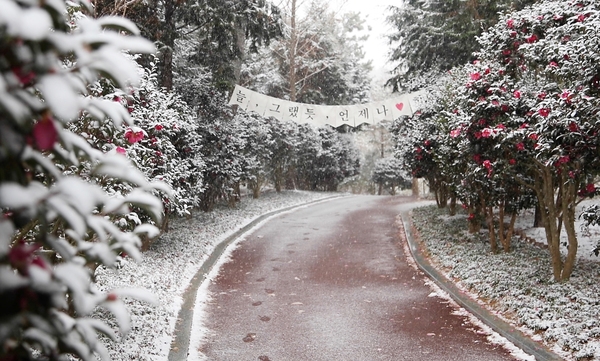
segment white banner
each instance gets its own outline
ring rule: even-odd
[[[235,89],[228,105],[236,105],[241,109],[250,112],[255,112],[266,117],[272,117],[286,121],[291,120],[303,123],[309,123],[320,126],[327,124],[335,127],[345,124],[356,126],[364,123],[375,124],[384,120],[393,120],[403,115],[412,115],[414,111],[414,99],[418,94],[407,94],[399,96],[393,99],[365,104],[333,106],[321,105],[312,105],[287,101],[268,96],[236,85]]]

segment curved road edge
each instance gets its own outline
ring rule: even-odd
[[[495,315],[468,296],[457,287],[454,283],[449,280],[440,272],[430,264],[416,240],[417,236],[415,236],[416,231],[412,225],[411,217],[409,211],[404,211],[400,213],[404,230],[404,235],[407,242],[413,259],[420,269],[424,272],[440,287],[452,297],[457,303],[499,334],[527,353],[534,356],[537,361],[548,361],[563,360],[563,358],[556,354],[546,347],[536,342],[514,327]]]
[[[187,359],[188,355],[193,318],[194,307],[198,290],[214,266],[221,257],[228,246],[244,234],[260,223],[271,217],[302,207],[347,196],[344,194],[340,194],[290,206],[269,212],[257,217],[232,234],[216,245],[194,276],[182,296],[183,302],[178,314],[168,357],[168,361],[183,361]]]

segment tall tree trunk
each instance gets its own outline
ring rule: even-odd
[[[159,80],[159,85],[169,90],[171,90],[173,86],[173,56],[175,45],[176,32],[177,32],[175,21],[175,16],[176,5],[174,1],[166,1],[164,4],[164,17],[163,30],[159,39],[158,39],[161,44],[159,51],[161,64],[160,63]]]
[[[296,87],[297,77],[296,70],[296,62],[298,39],[296,19],[296,14],[297,0],[291,0],[291,15],[290,24],[291,30],[289,48],[288,50],[290,67],[288,77],[289,85],[290,101],[294,102],[297,100]]]

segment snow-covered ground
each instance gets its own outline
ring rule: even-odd
[[[131,316],[132,328],[121,343],[107,343],[112,360],[166,361],[175,327],[175,321],[182,302],[182,296],[190,281],[214,247],[230,235],[241,228],[260,215],[271,211],[328,197],[334,194],[296,191],[286,191],[279,194],[272,192],[264,193],[259,199],[243,198],[234,209],[222,206],[209,213],[198,212],[187,219],[174,219],[171,223],[171,230],[159,238],[148,251],[144,253],[142,262],[138,263],[125,259],[118,270],[97,269],[95,276],[100,289],[107,290],[118,288],[145,288],[157,296],[159,303],[156,307],[137,301],[126,301]],[[109,314],[103,314],[99,317],[111,319]]]
[[[567,360],[595,360],[600,358],[600,285],[597,280],[600,273],[600,258],[592,254],[600,233],[600,227],[581,228],[582,223],[578,221],[579,259],[570,282],[559,284],[553,282],[548,250],[535,244],[546,244],[544,229],[533,228],[533,212],[526,212],[520,216],[517,226],[527,238],[513,240],[513,252],[492,255],[485,230],[478,236],[469,235],[466,230],[466,213],[449,218],[446,211],[433,206],[417,209],[413,213],[413,219],[432,259],[447,276],[457,282],[461,288],[488,306],[499,315],[535,339],[542,341]],[[597,200],[583,202],[579,208],[588,204]]]

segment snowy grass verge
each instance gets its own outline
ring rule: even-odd
[[[154,294],[159,300],[159,306],[152,306],[136,301],[125,300],[131,316],[132,330],[120,343],[106,343],[112,360],[166,361],[175,329],[175,322],[182,303],[182,295],[199,268],[217,244],[261,215],[276,210],[332,196],[335,193],[322,193],[295,191],[287,191],[280,193],[271,192],[263,194],[260,199],[243,198],[236,208],[218,207],[212,212],[208,213],[199,212],[188,218],[175,219],[171,220],[171,230],[159,238],[144,255],[141,263],[126,260],[122,262],[120,269],[114,270],[98,268],[95,275],[99,288],[106,290],[118,288],[145,288]],[[110,319],[110,315],[103,313],[99,317]]]
[[[467,233],[466,213],[449,218],[446,211],[433,206],[414,209],[413,221],[428,254],[433,262],[448,278],[457,282],[459,286],[490,307],[494,312],[537,340],[544,342],[557,353],[569,360],[600,360],[600,285],[597,278],[600,273],[600,262],[584,257],[579,259],[571,280],[567,283],[553,283],[548,250],[534,244],[514,238],[512,253],[493,254],[484,234],[471,235]],[[582,248],[593,240],[580,237]],[[535,240],[544,243],[543,239]]]

